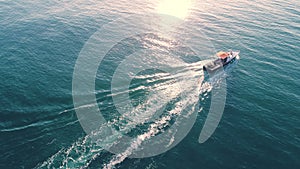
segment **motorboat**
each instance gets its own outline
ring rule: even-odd
[[[227,52],[221,51],[216,54],[217,58],[218,59],[212,60],[214,61],[208,63],[203,66],[203,70],[206,71],[210,72],[214,72],[225,66],[230,64],[234,62],[238,59],[239,59],[239,51],[231,51]]]

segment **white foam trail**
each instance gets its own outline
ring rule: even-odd
[[[134,110],[114,119],[101,127],[107,127],[107,125],[111,127],[115,125],[121,126],[120,128],[120,132],[114,133],[100,142],[94,143],[92,139],[94,135],[101,134],[102,130],[100,129],[80,139],[71,145],[69,148],[60,150],[42,163],[37,165],[35,168],[70,168],[79,167],[81,168],[88,167],[91,162],[99,156],[104,149],[108,149],[114,144],[116,144],[119,137],[137,127],[138,124],[143,124],[151,119],[144,118],[138,123],[135,121],[128,120],[130,116],[142,116],[141,111],[145,109],[148,104],[147,111],[142,111],[146,116],[151,117],[155,111],[161,108],[154,102],[162,98],[153,96],[147,99],[144,105],[138,105]],[[181,111],[189,104],[197,102],[199,99],[195,93],[195,86],[189,85],[187,78],[199,79],[199,72],[195,73],[195,77],[185,77],[188,75],[184,72],[189,70],[188,69],[184,69],[176,75],[180,86],[185,85],[184,94],[185,92],[185,97],[181,97],[179,102],[175,103],[174,108],[160,118],[156,118],[147,131],[137,136],[127,149],[123,152],[113,156],[109,162],[102,166],[107,169],[112,168],[121,163],[134,152],[139,150],[139,148],[143,142],[151,138],[164,131],[165,128],[171,125],[170,122],[174,117],[180,116]],[[170,90],[172,87],[176,89],[176,84],[170,85],[170,80],[168,80],[156,85],[155,87],[158,91],[158,96],[169,95],[173,99],[179,97],[180,93]],[[167,146],[171,146],[175,139],[174,133],[170,133],[170,142]],[[165,79],[172,79],[176,77],[169,77],[164,74],[159,75]],[[191,66],[191,69],[197,69],[198,65]],[[87,103],[87,105],[82,105],[82,107],[94,106]],[[208,85],[201,88],[208,88],[211,86]],[[125,118],[126,124],[122,125],[122,124]],[[191,112],[185,115],[188,116],[192,114]],[[200,93],[200,83],[198,87]],[[66,111],[73,110],[71,109]]]
[[[164,116],[156,121],[152,124],[149,126],[148,131],[138,136],[137,137],[125,151],[121,153],[114,156],[109,163],[105,164],[103,168],[106,169],[110,169],[115,167],[116,165],[121,163],[135,151],[139,150],[139,145],[140,147],[143,142],[143,141],[147,140],[163,131],[163,127],[164,128],[169,125],[171,120],[174,115],[179,116],[183,108],[191,103],[197,102],[198,101],[198,97],[194,97],[197,95],[193,94],[189,94],[186,98],[178,102],[173,110],[170,111],[167,116]],[[174,135],[170,137],[170,141],[168,145],[165,146],[170,146],[174,141],[175,140]],[[185,93],[192,93],[196,91],[186,90]],[[191,115],[194,112],[190,112],[187,116]],[[177,98],[178,96],[181,93],[178,93]],[[199,87],[200,89],[200,84]]]

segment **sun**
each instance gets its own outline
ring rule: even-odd
[[[191,0],[163,0],[158,4],[157,11],[158,13],[165,14],[177,17],[181,19],[183,19],[188,16],[189,10],[190,6],[191,8]]]

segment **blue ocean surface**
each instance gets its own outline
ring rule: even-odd
[[[224,169],[249,168],[296,169],[300,168],[300,55],[300,1],[296,0],[285,1],[249,0],[164,0],[144,1],[140,0],[64,1],[24,1],[2,0],[0,4],[0,133],[0,169],[31,168],[139,168],[156,169],[164,168],[177,169]],[[91,136],[82,125],[77,110],[88,107],[99,107],[105,119],[118,131],[125,130],[128,136],[143,138],[154,137],[151,133],[160,134],[167,133],[179,118],[182,110],[191,105],[193,109],[186,110],[186,118],[195,114],[195,124],[182,140],[174,148],[155,156],[144,158],[129,158],[135,149],[129,149],[123,153],[115,154],[107,151],[107,146],[119,143],[118,135],[111,135],[107,141],[99,143],[92,141]],[[75,93],[83,97],[94,95],[97,103],[92,103],[88,99],[81,102],[79,107],[74,103],[74,70],[86,45],[95,34],[107,37],[116,37],[113,33],[106,33],[116,31],[121,35],[128,27],[129,21],[133,28],[156,28],[167,21],[146,17],[152,14],[168,16],[178,21],[174,26],[164,27],[167,31],[172,30],[172,36],[159,32],[145,32],[120,40],[105,56],[96,72],[93,93],[85,92]],[[161,115],[156,117],[154,123],[141,121],[129,129],[130,122],[122,119],[118,111],[123,111],[114,106],[113,96],[120,94],[112,91],[112,83],[115,73],[126,57],[139,58],[141,54],[131,55],[138,51],[148,50],[155,57],[147,57],[142,63],[170,65],[180,70],[174,76],[158,69],[148,69],[136,73],[119,70],[125,75],[134,76],[127,89],[121,82],[115,85],[129,94],[131,103],[136,110],[149,109],[160,109],[159,105],[165,97],[149,97],[154,91],[158,91],[172,98]],[[219,78],[226,81],[226,101],[221,120],[212,136],[205,142],[200,144],[198,139],[209,113],[212,97],[211,88],[217,88],[219,84],[208,86],[189,83],[193,80],[203,79],[202,85],[206,81],[201,62],[212,58],[214,53],[222,50],[226,51],[231,50],[240,50],[240,61],[228,69]],[[179,56],[182,62],[166,59],[171,56]],[[97,39],[107,43],[114,42],[112,38]],[[178,88],[185,88],[184,95],[178,96]],[[96,49],[104,52],[104,47],[100,45]],[[90,64],[85,64],[88,76]],[[189,49],[182,41],[188,40]],[[136,143],[128,143],[130,147],[135,147]],[[198,89],[208,91],[201,94]],[[176,140],[170,131],[169,136]],[[140,116],[151,116],[147,113]]]

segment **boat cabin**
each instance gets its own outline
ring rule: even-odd
[[[227,59],[230,55],[230,53],[229,52],[225,52],[221,51],[217,53],[217,55],[222,61],[224,64],[227,60]]]

